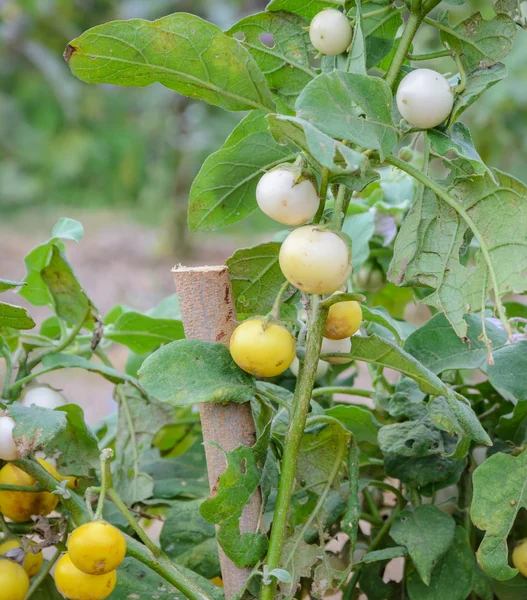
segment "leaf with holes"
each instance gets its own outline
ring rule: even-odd
[[[201,99],[229,110],[273,109],[274,103],[263,74],[250,54],[236,41],[226,35],[216,26],[194,15],[183,13],[176,13],[151,22],[141,19],[132,19],[125,21],[114,21],[94,27],[69,43],[65,56],[75,76],[89,83],[101,83],[129,86],[143,87],[157,82],[186,96]]]
[[[397,141],[397,133],[391,119],[392,93],[385,81],[377,77],[339,71],[321,74],[308,84],[299,97],[296,104],[297,116],[307,121],[331,137],[348,140],[364,147],[378,150],[382,158],[391,152]]]
[[[305,29],[308,22],[295,14],[280,11],[276,12],[263,12],[244,18],[225,33],[241,41],[242,45],[246,47],[264,74],[271,91],[277,94],[286,106],[293,109],[297,97],[307,83],[316,76],[316,72],[311,68],[309,54],[314,51],[309,39],[309,34]]]
[[[233,131],[222,148],[208,157],[203,164],[190,189],[188,221],[191,231],[206,231],[218,229],[242,220],[257,208],[255,193],[258,182],[264,173],[281,163],[294,161],[297,153],[277,143],[267,129],[267,122],[263,113],[250,113]]]
[[[382,452],[386,454],[395,454],[410,457],[415,456],[419,457],[444,453],[444,448],[441,433],[430,418],[425,417],[417,421],[408,421],[382,426],[379,432],[378,439],[379,446]]]

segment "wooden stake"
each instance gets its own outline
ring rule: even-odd
[[[181,312],[187,339],[196,339],[228,345],[232,333],[237,325],[231,284],[227,266],[189,268],[178,265],[172,270],[179,299]],[[249,402],[223,404],[207,403],[199,404],[204,442],[214,442],[227,452],[241,445],[252,446],[256,443],[256,431]],[[238,568],[226,556],[220,546],[219,551],[221,568],[226,600],[230,599],[245,586],[251,570]],[[205,447],[208,475],[212,494],[214,494],[219,476],[225,471],[226,463],[224,453],[212,445],[205,443]],[[261,508],[261,495],[259,489],[244,510],[240,520],[240,532],[254,532],[258,530]]]

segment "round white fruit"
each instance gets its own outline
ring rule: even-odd
[[[283,224],[294,226],[303,224],[311,220],[317,212],[320,202],[318,194],[312,182],[308,179],[304,179],[299,183],[295,183],[294,174],[290,169],[277,169],[264,174],[258,184],[256,192],[256,199],[259,207],[267,216]]]
[[[331,294],[343,286],[347,281],[351,273],[351,262],[349,249],[345,241],[337,234],[316,225],[308,225],[297,229],[290,233],[281,246],[279,257],[279,261],[282,272],[289,282],[300,290],[310,294]]]
[[[28,388],[24,393],[20,403],[27,407],[34,405],[44,408],[54,409],[68,403],[68,402],[64,395],[48,386],[42,385]]]
[[[352,343],[351,338],[346,338],[339,340],[332,340],[325,338],[323,338],[321,350],[321,354],[346,353],[350,353],[351,351]],[[336,357],[326,359],[328,363],[337,364],[345,364],[351,361],[353,359],[345,358],[340,358]]]
[[[18,455],[13,436],[13,430],[15,426],[14,420],[8,416],[2,416],[0,419],[0,459],[8,461],[17,459]]]
[[[329,369],[329,365],[324,361],[319,360],[316,372],[315,379],[318,380],[324,377]],[[300,366],[299,361],[297,357],[295,358],[289,367],[295,377],[298,377],[299,370]]]
[[[322,54],[332,56],[340,54],[346,51],[352,41],[353,31],[349,20],[343,13],[335,9],[325,9],[317,14],[313,19],[309,28],[310,40],[314,47]]]
[[[453,108],[454,96],[448,80],[441,74],[433,70],[424,68],[413,71],[404,77],[398,88],[396,98],[398,109],[402,116],[410,125],[423,129],[432,128],[442,123],[450,114]]]

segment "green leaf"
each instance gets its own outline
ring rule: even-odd
[[[441,434],[434,424],[431,419],[425,417],[417,421],[406,421],[402,423],[397,423],[384,426],[379,430],[379,446],[382,452],[386,454],[394,454],[411,457],[414,456],[427,456],[433,454],[441,454],[444,450]]]
[[[145,354],[154,350],[161,345],[184,338],[184,331],[182,322],[178,320],[159,318],[155,318],[133,311],[128,311],[121,314],[111,326],[105,329],[104,337],[118,343],[124,345],[137,354]]]
[[[120,383],[127,381],[137,384],[135,379],[101,363],[92,362],[80,356],[59,353],[55,354],[47,355],[42,359],[42,363],[46,370],[55,370],[65,368],[78,368],[99,374],[113,383]]]
[[[164,346],[145,360],[138,374],[141,384],[147,392],[163,402],[167,402],[175,406],[182,406],[202,402],[246,402],[252,399],[256,390],[253,377],[237,367],[232,359],[228,349],[221,344],[190,340],[180,340]],[[201,375],[196,378],[197,371]]]
[[[50,293],[57,316],[72,325],[84,322],[88,317],[91,303],[81,286],[67,261],[60,250],[56,245],[52,245],[51,252],[51,256],[45,267],[41,270],[40,274]]]
[[[80,242],[84,235],[84,230],[81,223],[73,219],[63,217],[56,223],[52,230],[52,238],[72,240],[78,243]]]
[[[515,406],[512,413],[500,417],[496,431],[497,435],[505,442],[511,442],[518,447],[524,446],[527,441],[527,402],[521,401]]]
[[[19,282],[0,278],[0,293],[4,292],[8,290],[23,286],[25,285],[25,282]]]
[[[374,308],[370,309],[366,305],[362,305],[362,312],[364,321],[377,324],[389,330],[395,337],[396,343],[401,343],[404,334],[403,333],[399,324],[396,319],[392,318],[388,312],[381,308]]]
[[[309,38],[309,34],[305,29],[307,22],[299,16],[285,12],[262,12],[244,18],[225,33],[239,40],[252,56],[265,76],[270,89],[279,96],[286,106],[293,109],[297,97],[308,82],[316,76],[316,72],[311,68],[309,54],[314,51]]]
[[[466,69],[470,71],[477,69],[487,69],[493,66],[506,57],[512,48],[516,34],[516,24],[507,14],[499,14],[492,19],[484,20],[479,11],[453,27],[449,26],[447,17],[442,21],[441,40],[449,46],[455,53],[459,55]]]
[[[173,561],[190,569],[209,579],[221,575],[217,546],[215,527],[202,518],[199,512],[200,500],[182,501],[172,503],[170,510],[166,517],[160,536],[160,544],[162,549]]]
[[[214,490],[209,498],[200,505],[200,513],[205,520],[218,526],[217,539],[225,553],[238,567],[248,567],[254,565],[265,556],[268,544],[267,536],[258,532],[249,532],[241,533],[239,522],[244,508],[251,500],[259,485],[268,445],[270,432],[269,425],[259,438],[253,447],[240,446],[232,451],[226,453],[227,468],[219,478]]]
[[[54,580],[51,575],[48,574],[35,592],[32,597],[35,600],[63,600],[63,597],[57,590]]]
[[[239,249],[226,261],[231,279],[235,300],[236,312],[243,314],[265,314],[271,310],[277,294],[285,279],[279,266],[278,259],[281,244],[276,242],[270,242],[250,248]],[[285,294],[284,300],[290,297],[293,293]]]
[[[56,409],[56,412],[62,412],[66,414],[67,422],[66,427],[59,432],[47,445],[45,450],[48,456],[53,456],[57,462],[57,469],[64,474],[86,477],[90,475],[90,469],[97,467],[99,463],[99,457],[98,440],[85,423],[83,409],[75,404],[69,404]]]
[[[512,579],[502,582],[495,580],[492,581],[493,590],[499,600],[524,600],[527,594],[527,579],[520,574]]]
[[[450,119],[453,122],[460,118],[464,111],[472,105],[487,90],[494,86],[506,77],[508,71],[506,66],[502,63],[498,63],[489,69],[477,69],[469,74],[467,84],[463,92],[455,97],[454,104]]]
[[[325,414],[337,420],[347,429],[352,432],[357,442],[366,441],[377,445],[377,436],[381,425],[377,420],[371,411],[366,408],[356,405],[349,405],[341,404],[326,410]]]
[[[405,342],[404,349],[429,369],[436,374],[451,369],[476,369],[484,365],[487,359],[488,351],[482,339],[482,322],[481,315],[471,314],[466,317],[468,328],[464,339],[459,338],[443,313],[438,313],[418,329],[411,333]],[[486,332],[496,350],[507,342],[507,333],[486,318],[485,324]]]
[[[272,0],[266,7],[266,11],[285,11],[298,14],[309,19],[313,18],[318,13],[326,8],[338,8],[343,5],[343,0]]]
[[[496,13],[504,13],[514,19],[516,23],[522,27],[526,28],[526,19],[523,15],[521,5],[524,0],[493,0],[493,6]]]
[[[235,40],[227,36],[216,26],[196,16],[180,12],[173,14],[152,22],[141,19],[114,21],[94,27],[69,43],[65,54],[73,73],[80,79],[89,83],[109,83],[124,86],[144,87],[156,82],[187,96],[201,99],[229,110],[273,109],[274,103],[263,74],[250,54]]]
[[[296,104],[297,116],[307,121],[331,137],[348,140],[364,147],[378,150],[381,158],[389,154],[397,142],[397,134],[391,118],[392,94],[388,85],[381,78],[338,71],[321,74],[308,84],[299,97]]]
[[[16,402],[9,406],[9,414],[15,422],[15,426],[13,430],[13,435],[18,455],[24,457],[33,452],[41,449],[56,437],[67,425],[67,416],[62,412],[56,411],[35,406],[26,407]]]
[[[258,182],[264,173],[282,163],[295,160],[297,154],[276,142],[268,130],[264,113],[257,111],[248,115],[233,131],[222,148],[208,157],[203,164],[192,185],[190,192],[188,220],[190,231],[206,231],[218,229],[242,220],[254,211],[257,207],[255,195]]]
[[[478,549],[478,561],[488,575],[500,581],[510,579],[516,575],[518,571],[508,566],[508,555],[507,538],[520,509],[527,508],[527,492],[525,484],[527,480],[527,452],[523,452],[517,457],[501,453],[494,454],[475,470],[473,476],[474,493],[471,509],[472,522],[480,529],[486,531],[485,536]]]
[[[149,401],[134,388],[129,385],[118,385],[115,390],[115,398],[119,405],[118,418],[115,447],[116,457],[112,464],[114,485],[121,498],[128,506],[151,497],[154,490],[154,483],[152,477],[141,470],[140,465],[142,458],[151,447],[152,440],[159,429],[173,418],[173,410],[169,407],[154,401]]]
[[[4,329],[8,327],[15,329],[31,329],[35,327],[35,323],[31,317],[28,314],[26,309],[15,305],[0,302],[0,328]]]
[[[475,174],[481,175],[489,171],[488,167],[484,164],[473,144],[469,129],[462,123],[456,122],[449,131],[441,131],[437,129],[428,130],[427,134],[430,140],[433,153],[443,158],[446,168],[451,167],[453,171],[457,167],[458,159],[447,158],[448,153],[454,153],[457,157],[469,162],[472,169]]]
[[[355,0],[356,9],[355,12],[355,23],[353,29],[353,37],[350,48],[349,47],[346,69],[349,72],[363,75],[367,75],[365,39],[363,31],[362,11],[361,0]]]
[[[395,518],[390,530],[390,535],[396,543],[407,548],[409,554],[423,582],[429,587],[434,567],[449,548],[454,538],[455,526],[454,519],[449,515],[441,511],[435,505],[422,505],[416,507],[412,510],[406,509]]]
[[[474,573],[474,557],[468,539],[466,531],[460,527],[456,527],[453,542],[444,557],[433,571],[432,576],[428,586],[419,576],[416,572],[410,573],[407,584],[410,600],[443,600],[447,598],[451,600],[465,600],[473,589]]]
[[[347,216],[344,221],[342,230],[352,239],[352,262],[355,271],[359,270],[369,257],[370,249],[369,243],[375,232],[375,210],[368,210],[368,211]]]
[[[519,401],[527,401],[527,387],[525,384],[525,370],[527,366],[527,341],[523,340],[511,345],[504,346],[493,353],[494,365],[489,366],[488,371],[489,380],[494,387],[505,390],[511,394]]]
[[[408,555],[407,549],[403,546],[395,546],[397,547],[392,547],[381,550],[372,551],[365,554],[360,560],[357,564],[368,564],[381,561],[388,561],[394,559],[394,558],[405,557]]]
[[[403,23],[401,12],[396,6],[392,6],[392,11],[387,11],[372,17],[366,16],[370,13],[381,8],[386,8],[386,2],[379,0],[376,2],[368,2],[365,7],[368,10],[362,15],[368,17],[363,20],[364,33],[366,37],[366,45],[367,69],[377,66],[385,57],[388,57],[394,46],[394,40],[399,29]]]

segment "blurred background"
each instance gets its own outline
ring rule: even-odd
[[[264,0],[0,0],[0,276],[19,281],[25,274],[23,258],[32,247],[49,237],[52,225],[63,215],[82,221],[87,234],[79,246],[68,247],[68,255],[82,283],[103,314],[119,301],[146,310],[174,291],[169,269],[177,262],[188,264],[220,264],[236,249],[271,237],[277,226],[259,211],[247,220],[215,234],[189,234],[185,223],[189,187],[206,155],[219,148],[242,114],[235,114],[181,97],[157,84],[141,89],[86,85],[73,77],[61,55],[67,43],[88,28],[110,20],[138,17],[154,19],[176,11],[194,12],[225,29],[245,15],[264,9]],[[527,129],[527,35],[518,35],[515,48],[507,60],[509,78],[488,92],[465,116],[484,161],[510,172],[527,182]],[[93,423],[111,407],[111,398],[103,380],[73,371],[64,371],[48,381],[65,390],[71,399],[89,407],[88,420]],[[478,10],[491,17],[491,0],[473,0],[460,7],[450,6],[457,20]],[[425,27],[416,43],[416,53],[437,49],[437,31]],[[426,65],[446,73],[454,67],[448,58]],[[38,321],[47,315],[31,309]],[[116,365],[125,362],[116,356]],[[105,400],[93,403],[94,396]]]

